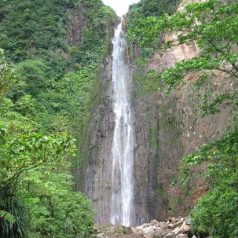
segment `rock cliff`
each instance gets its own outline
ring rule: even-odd
[[[147,76],[148,71],[152,69],[159,72],[173,66],[178,62],[196,57],[200,51],[195,43],[187,44],[178,44],[177,39],[177,34],[168,34],[163,36],[163,43],[172,40],[176,42],[171,48],[154,53],[144,69],[135,65],[132,67],[133,73],[132,105],[134,114],[135,146],[134,153],[134,187],[135,193],[134,204],[136,212],[136,224],[141,224],[154,219],[163,220],[171,216],[186,216],[196,202],[198,198],[208,191],[208,184],[201,175],[207,165],[194,166],[193,171],[188,171],[192,175],[182,188],[180,168],[182,164],[181,160],[183,156],[195,151],[201,146],[221,137],[231,125],[233,117],[233,113],[229,104],[225,101],[219,106],[219,110],[211,114],[205,115],[203,110],[204,102],[211,101],[218,96],[234,90],[236,86],[229,76],[214,70],[207,73],[207,78],[206,82],[200,82],[201,76],[197,73],[190,73],[185,76],[184,82],[168,94],[162,91],[143,89],[143,81]],[[104,223],[109,220],[109,215],[103,211],[109,211],[110,201],[111,180],[108,168],[110,164],[110,153],[114,126],[113,119],[112,102],[110,98],[111,90],[111,58],[108,57],[102,70],[100,81],[100,90],[98,102],[93,111],[85,139],[84,148],[87,161],[85,177],[86,183],[84,191],[92,199],[97,210],[97,222]],[[187,3],[200,1],[182,1],[178,9],[182,11]]]
[[[105,61],[103,68],[101,70],[101,74],[99,80],[99,88],[98,101],[91,115],[91,118],[87,130],[87,136],[83,144],[84,149],[87,160],[84,173],[85,185],[84,192],[89,196],[93,203],[97,213],[96,221],[102,224],[109,220],[110,213],[106,213],[105,210],[110,212],[111,188],[111,176],[109,167],[111,163],[110,153],[112,144],[114,125],[114,117],[112,107],[112,102],[110,97],[111,93],[111,70],[112,66],[111,57],[109,56]]]
[[[206,182],[201,176],[205,165],[197,166],[193,171],[189,171],[192,175],[185,188],[180,185],[181,173],[178,171],[182,163],[180,158],[198,149],[201,145],[206,144],[222,136],[231,125],[233,114],[228,102],[223,102],[219,107],[219,111],[209,115],[204,115],[201,108],[204,106],[205,99],[211,101],[218,96],[230,91],[234,90],[235,86],[230,77],[225,74],[215,71],[209,73],[208,79],[202,87],[198,83],[200,75],[193,73],[187,74],[184,79],[185,83],[179,86],[169,94],[161,92],[141,92],[141,82],[150,68],[159,72],[170,67],[183,60],[191,59],[199,54],[199,50],[195,43],[191,44],[182,44],[176,43],[173,47],[163,51],[155,52],[144,71],[140,67],[135,67],[134,74],[134,83],[133,102],[135,114],[135,125],[136,137],[135,160],[136,197],[139,222],[143,222],[153,218],[164,219],[171,215],[186,215],[193,206],[199,197],[207,192],[208,186]],[[163,36],[164,43],[172,40],[176,42],[177,37],[176,34],[172,34]],[[199,2],[197,1],[182,1],[179,7],[179,11],[183,10],[185,5],[190,2]]]

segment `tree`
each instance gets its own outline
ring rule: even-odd
[[[134,29],[129,27],[129,40],[138,39],[137,44],[142,48],[157,47],[162,47],[164,48],[173,46],[174,43],[177,44],[178,42],[167,42],[166,45],[157,43],[160,35],[174,32],[178,34],[178,38],[179,43],[187,43],[196,42],[200,50],[199,56],[191,60],[184,61],[179,63],[174,67],[164,71],[161,76],[162,80],[166,83],[172,86],[176,86],[187,72],[192,71],[209,69],[208,70],[215,69],[226,73],[237,79],[238,77],[238,55],[237,51],[238,43],[238,32],[237,28],[238,14],[238,3],[231,3],[227,4],[214,0],[210,0],[204,3],[197,3],[189,4],[183,12],[178,12],[170,16],[154,17],[148,17],[139,21],[138,26]]]

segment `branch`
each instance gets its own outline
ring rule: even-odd
[[[238,75],[231,71],[217,67],[216,69],[215,67],[216,70],[227,73],[228,74],[235,78],[238,78]]]
[[[9,187],[11,183],[14,183],[12,182],[17,181],[20,175],[25,172],[36,168],[39,167],[45,163],[47,163],[44,159],[43,161],[37,164],[33,165],[29,165],[29,167],[22,167],[18,169],[14,175],[9,178],[5,180],[0,181],[1,184],[4,184],[5,183],[4,187]],[[56,158],[51,161],[52,162],[56,161],[58,159],[59,155],[57,155]]]

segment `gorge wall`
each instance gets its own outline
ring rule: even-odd
[[[147,220],[155,218],[161,220],[165,219],[170,216],[187,215],[198,199],[208,191],[208,186],[201,174],[205,169],[204,165],[196,166],[191,172],[191,177],[184,188],[182,185],[182,175],[179,169],[182,165],[182,157],[195,151],[201,146],[221,137],[232,124],[233,117],[233,113],[229,103],[224,102],[219,106],[219,110],[213,114],[203,115],[202,108],[207,99],[211,101],[218,96],[233,91],[235,87],[233,80],[224,73],[216,71],[210,72],[206,85],[200,86],[198,82],[200,76],[196,73],[190,73],[185,76],[185,83],[177,87],[169,93],[166,93],[161,90],[148,90],[142,81],[146,81],[147,73],[150,69],[160,72],[168,68],[172,67],[178,62],[184,60],[191,59],[199,54],[199,50],[195,44],[177,44],[171,48],[166,50],[155,52],[149,61],[147,66],[143,68],[135,66],[134,73],[134,81],[133,102],[135,114],[136,147],[135,150],[135,168],[136,187],[138,192],[136,195],[138,213],[143,214],[143,219]],[[176,40],[176,34],[163,35],[163,41],[165,45],[167,41]],[[183,10],[185,5],[192,2],[203,2],[201,1],[182,1],[179,7],[179,11]]]
[[[85,187],[84,191],[92,200],[97,211],[97,215],[96,220],[100,223],[104,223],[109,220],[110,214],[111,186],[111,177],[109,172],[110,160],[110,153],[112,146],[113,135],[114,127],[114,117],[112,107],[112,101],[110,97],[112,88],[111,81],[112,74],[111,70],[112,66],[112,61],[110,56],[105,60],[105,65],[100,76],[99,97],[98,103],[92,114],[91,118],[87,132],[88,137],[85,144],[87,153],[87,163],[85,173]],[[106,210],[108,213],[104,214]]]
[[[170,216],[187,215],[198,199],[208,191],[208,184],[200,174],[205,171],[206,165],[195,166],[190,173],[189,181],[183,184],[183,178],[180,169],[182,165],[182,157],[196,151],[199,147],[223,136],[232,124],[233,114],[230,104],[225,101],[219,105],[219,110],[211,114],[204,114],[204,103],[233,90],[236,86],[228,75],[215,70],[208,72],[208,80],[200,83],[200,75],[196,73],[190,73],[185,76],[184,82],[169,93],[159,90],[148,88],[145,84],[149,70],[154,70],[159,73],[168,68],[172,67],[178,62],[196,57],[199,53],[199,49],[195,43],[189,44],[181,44],[177,42],[173,47],[166,50],[155,52],[145,67],[140,67],[132,60],[131,66],[133,73],[133,88],[131,93],[132,107],[134,114],[135,147],[134,152],[134,203],[136,219],[135,224],[141,224],[155,218],[162,221]],[[85,192],[92,200],[97,212],[97,223],[107,223],[109,216],[110,204],[111,179],[110,174],[106,173],[110,164],[108,162],[111,151],[114,125],[114,118],[110,96],[111,91],[112,63],[110,55],[101,69],[101,74],[99,82],[99,96],[98,101],[93,110],[87,131],[87,135],[83,144],[87,161],[85,167]],[[161,37],[164,44],[173,39],[176,43],[177,34],[168,34]],[[203,2],[190,0],[181,2],[178,8],[181,12],[185,5],[192,2]]]
[[[162,93],[153,93],[146,95],[139,95],[135,93],[134,102],[136,117],[135,125],[137,134],[136,148],[135,152],[136,156],[136,178],[139,193],[138,198],[142,204],[146,204],[147,214],[151,220],[154,216],[158,219],[164,219],[169,216],[176,215],[185,215],[193,206],[199,197],[207,191],[207,185],[200,175],[204,168],[199,166],[193,172],[193,179],[190,183],[186,191],[177,184],[180,176],[178,169],[181,164],[181,158],[185,155],[195,151],[202,145],[208,143],[224,134],[231,119],[232,115],[230,107],[225,103],[221,105],[220,111],[212,115],[201,117],[202,98],[207,92],[203,89],[198,89],[194,85],[197,75],[189,75],[187,84],[178,88],[169,95]],[[211,98],[233,89],[233,85],[226,76],[216,72],[215,71],[209,82],[213,88]],[[168,59],[172,56],[171,51],[161,55],[164,61],[152,62],[153,68],[160,69],[162,63],[168,64]],[[180,54],[182,51],[176,49],[179,55],[174,54],[174,58],[184,56]],[[136,78],[138,74],[134,74],[136,85]],[[137,87],[133,88],[136,92]],[[173,60],[169,62],[173,64]]]

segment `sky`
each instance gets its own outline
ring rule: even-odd
[[[130,6],[131,4],[139,2],[139,0],[102,0],[104,3],[105,4],[113,8],[116,12],[118,16],[121,16],[125,14],[125,12],[126,14],[129,8],[129,4]]]

